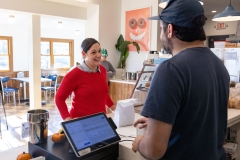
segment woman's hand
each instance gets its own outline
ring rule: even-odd
[[[137,124],[141,123],[142,125],[138,128],[141,129],[147,127],[147,124],[148,118],[144,118],[146,117],[142,118],[141,118],[137,120],[134,124],[134,128],[135,126],[136,128]]]
[[[73,119],[70,117],[68,117],[63,120],[66,121]]]
[[[116,107],[115,105],[114,105],[110,107],[111,111],[115,111]]]

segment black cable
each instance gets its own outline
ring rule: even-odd
[[[122,141],[118,141],[118,142],[131,141],[133,142],[133,140],[120,140]]]
[[[137,138],[133,136],[127,136],[119,134],[117,135],[121,136],[121,138],[127,138],[125,137],[133,138]]]

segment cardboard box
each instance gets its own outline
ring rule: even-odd
[[[237,48],[240,48],[240,43],[237,43]]]
[[[237,149],[237,144],[235,143],[227,143],[223,145],[224,148],[227,153],[235,154]]]
[[[227,42],[226,41],[225,48],[237,48],[237,43],[233,43]]]

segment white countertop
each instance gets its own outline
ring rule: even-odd
[[[11,78],[11,79],[20,81],[24,82],[28,82],[29,84],[30,79],[29,81],[29,77],[24,77],[20,78]],[[47,78],[41,78],[41,82],[53,81],[51,79]]]
[[[228,109],[228,120],[227,127],[229,127],[239,122],[240,122],[240,110],[238,109]]]
[[[132,142],[130,141],[123,141],[125,142],[120,142],[119,149],[119,159],[122,160],[128,160],[130,156],[133,159],[142,160],[146,160],[138,153],[140,152],[135,153],[131,150],[132,146]],[[132,136],[130,137],[121,137],[122,140],[133,140],[135,139],[131,137],[136,137],[136,128],[132,126],[128,126],[124,127],[121,127],[117,129],[117,133],[121,135],[128,136]],[[238,109],[228,109],[228,121],[227,126],[229,127],[235,124],[240,122],[240,110]],[[136,120],[142,117],[140,114],[136,113],[135,114],[135,120]],[[112,116],[114,115],[111,115],[112,119],[113,118]]]
[[[144,157],[143,158],[139,152],[136,153],[132,151],[132,141],[124,141],[119,143],[119,160],[130,160],[128,159],[137,160],[147,160]],[[134,140],[136,136],[136,128],[132,125],[130,126],[128,126],[117,128],[117,132],[120,136],[122,141],[123,140]],[[142,117],[140,114],[136,113],[135,114],[135,120],[136,120]],[[109,113],[111,114],[106,114],[113,119],[114,119],[114,117],[113,113]]]
[[[129,84],[134,84],[135,85],[137,81],[135,80],[129,80],[115,79],[111,79],[110,82],[124,83]]]

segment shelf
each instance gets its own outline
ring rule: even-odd
[[[149,88],[148,87],[146,88],[145,86],[150,86],[145,84],[147,83],[151,83],[152,78],[155,71],[158,65],[152,64],[144,64],[144,65],[140,74],[139,78],[138,78],[131,95],[130,98],[134,98],[138,99],[139,102],[141,102],[141,104],[144,104],[147,94],[149,90]]]
[[[142,87],[140,88],[136,88],[136,90],[147,92],[148,92],[149,88]]]

